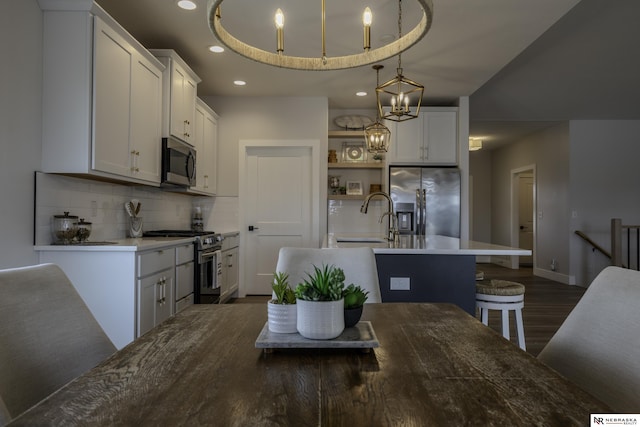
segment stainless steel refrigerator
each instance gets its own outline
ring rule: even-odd
[[[420,167],[404,167],[390,166],[389,181],[390,194],[394,204],[394,210],[397,216],[400,234],[439,235],[460,238],[460,172],[458,168]]]

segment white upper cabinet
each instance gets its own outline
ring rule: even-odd
[[[162,113],[162,74],[165,67],[147,51],[96,4],[89,10],[61,10],[55,7],[48,11],[47,5],[57,3],[41,0],[44,12],[43,97],[43,143],[42,168],[44,172],[76,174],[94,176],[107,179],[153,185],[160,185]]]
[[[457,164],[458,139],[458,122],[457,111],[426,111],[423,116],[424,123],[424,153],[423,157],[425,161],[431,164],[446,165],[453,165]]]
[[[391,141],[387,161],[390,164],[445,165],[457,165],[458,134],[457,109],[453,107],[442,108],[428,107],[422,110],[418,118],[402,122],[385,121],[385,125],[391,130]]]
[[[163,79],[164,83],[163,118],[163,137],[173,136],[191,145],[195,145],[195,110],[197,90],[197,85],[201,80],[193,71],[172,49],[154,49],[150,51],[167,67]]]
[[[189,191],[209,195],[215,195],[217,182],[217,153],[218,143],[217,122],[218,118],[214,111],[203,101],[198,98],[196,102],[196,111],[194,131],[195,146],[197,155],[196,172],[196,186]]]

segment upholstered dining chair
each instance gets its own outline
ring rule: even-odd
[[[345,275],[345,286],[353,283],[360,286],[369,293],[366,303],[381,303],[381,298],[375,256],[371,248],[362,247],[354,248],[321,249],[311,248],[304,248],[284,247],[280,249],[276,268],[276,272],[286,272],[289,276],[289,283],[293,288],[308,278],[307,273],[313,273],[313,266],[334,265],[342,269]]]
[[[3,417],[10,420],[111,355],[117,350],[97,322],[63,271],[53,263],[33,266],[0,270],[0,408],[4,413],[0,418],[0,426]]]
[[[585,390],[609,405],[615,412],[630,413],[638,413],[640,409],[640,308],[640,272],[616,267],[607,267],[596,277],[574,309],[538,356],[538,359],[550,366]]]

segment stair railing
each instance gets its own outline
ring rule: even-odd
[[[622,263],[626,256],[626,264],[631,266],[632,255],[635,254],[635,269],[640,269],[640,225],[623,225],[621,218],[613,218],[611,221],[611,255],[612,265],[628,268]],[[631,239],[633,235],[636,239]]]

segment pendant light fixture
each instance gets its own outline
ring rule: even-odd
[[[375,122],[364,129],[365,140],[368,152],[375,154],[387,153],[390,141],[391,132],[385,125],[380,122],[380,115],[377,111]],[[376,72],[376,86],[379,86],[379,70],[385,67],[379,64],[371,66]]]
[[[419,112],[424,89],[422,85],[404,77],[402,65],[401,52],[398,55],[398,65],[396,77],[377,87],[376,92],[379,115],[384,119],[399,122],[416,118],[419,116]],[[398,39],[402,39],[402,0],[398,0],[398,30],[399,34]]]
[[[372,24],[373,14],[370,8],[366,7],[362,15],[362,22],[364,34],[362,51],[348,55],[331,57],[327,55],[325,39],[325,0],[320,0],[321,40],[322,51],[320,55],[310,56],[290,56],[285,53],[284,44],[284,21],[285,11],[278,9],[276,13],[276,47],[275,52],[266,51],[242,41],[225,29],[222,23],[222,17],[221,6],[224,0],[208,0],[209,27],[216,38],[230,49],[239,54],[252,60],[269,65],[290,69],[316,71],[347,69],[380,62],[408,49],[423,38],[431,27],[433,16],[433,0],[415,0],[420,6],[422,15],[418,23],[403,37],[376,48],[371,47],[370,29]],[[242,13],[252,13],[248,10]]]

